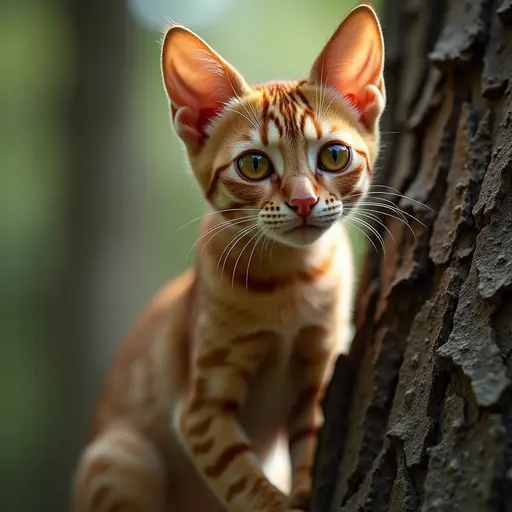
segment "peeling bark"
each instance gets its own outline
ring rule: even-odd
[[[386,28],[388,108],[383,124],[384,150],[381,160],[383,182],[398,189],[411,199],[397,198],[396,205],[422,223],[382,217],[386,257],[369,252],[365,261],[356,300],[356,335],[349,355],[340,357],[324,405],[326,421],[321,433],[317,456],[312,511],[512,512],[512,80],[512,3],[508,0],[387,0],[384,24]]]

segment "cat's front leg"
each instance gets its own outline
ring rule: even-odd
[[[193,377],[189,392],[181,404],[177,420],[179,433],[197,469],[213,492],[230,512],[288,512],[286,497],[267,480],[253,451],[249,439],[238,422],[238,411],[245,402],[250,381],[266,354],[270,341],[260,334],[256,336],[246,336],[232,340],[222,347],[217,343],[201,343],[193,364]]]
[[[323,396],[336,354],[329,342],[329,333],[322,328],[312,327],[303,330],[296,341],[296,350],[293,363],[295,367],[294,371],[298,382],[295,400],[288,419],[288,439],[292,472],[292,485],[288,503],[290,507],[304,510],[308,510],[312,486],[312,472],[317,442],[318,431],[323,422],[321,403]]]

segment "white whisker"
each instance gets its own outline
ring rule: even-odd
[[[358,204],[362,207],[367,206],[373,206],[393,211],[399,214],[399,215],[408,217],[419,223],[421,225],[427,230],[429,229],[425,224],[414,216],[396,206],[396,205],[391,206],[391,205],[377,203],[375,202],[362,201]]]
[[[215,233],[206,241],[201,249],[201,254],[204,249],[209,242],[216,236],[221,232],[233,226],[253,220],[258,216],[250,217],[246,217],[242,219],[233,220],[225,221],[221,223],[216,225],[209,229],[199,237],[188,252],[186,257],[186,261],[193,250],[202,239],[210,234],[215,231]]]
[[[382,215],[396,220],[403,223],[409,230],[416,241],[417,238],[415,233],[412,227],[411,226],[408,222],[406,218],[401,218],[386,212],[364,208],[363,211],[365,212],[369,212],[374,214],[377,216]]]
[[[259,128],[255,121],[253,120],[247,115],[235,109],[234,107],[226,105],[225,107],[226,109],[227,110],[237,114],[246,119],[252,126],[255,130],[258,130]],[[242,105],[241,103],[238,104]]]
[[[228,209],[218,210],[204,214],[189,221],[180,227],[176,229],[176,232],[180,231],[194,222],[201,220],[209,216],[226,212],[235,211],[260,211],[260,209],[258,208],[232,208]]]
[[[232,288],[234,287],[234,283],[235,279],[237,265],[245,250],[248,246],[252,240],[260,234],[260,230],[258,230],[246,243],[240,252],[236,260],[233,268],[232,277]],[[255,226],[258,227],[260,226]]]
[[[352,220],[359,223],[364,226],[372,232],[376,237],[381,245],[383,250],[384,258],[386,258],[386,252],[385,247],[384,240],[378,231],[370,224],[362,219],[355,217]]]
[[[359,211],[354,215],[360,215],[373,220],[375,222],[380,225],[385,229],[392,239],[396,246],[396,240],[391,232],[387,227],[380,219],[378,216],[373,214],[366,211]]]
[[[355,229],[356,229],[366,237],[369,241],[373,247],[377,255],[379,253],[376,246],[372,240],[371,237],[367,236],[369,235],[357,226],[353,224],[352,223],[352,227]]]
[[[255,242],[251,251],[247,265],[246,273],[245,278],[245,282],[246,290],[248,289],[249,271],[252,258],[255,250],[257,246],[261,239],[265,236],[264,232],[260,229],[259,236]]]
[[[355,237],[351,230],[352,227],[349,222],[344,225],[345,226],[347,233],[348,233],[353,244],[357,245],[357,249],[359,252],[359,247],[357,238]]]
[[[247,118],[251,123],[256,130],[258,130],[260,126],[260,122],[257,118],[255,119],[252,118],[250,113],[244,103],[235,89],[231,81],[229,74],[224,70],[225,75],[230,85],[232,90],[236,97],[240,105],[244,110],[248,117]]]
[[[222,278],[224,273],[225,267],[231,250],[235,247],[237,243],[241,240],[253,230],[258,228],[258,225],[253,225],[243,229],[233,237],[233,238],[226,246],[220,256],[217,264],[217,268],[218,268],[222,259],[224,253],[226,253],[222,264],[221,277]]]
[[[389,189],[393,192],[382,192],[384,194],[396,196],[406,199],[433,212],[435,211],[432,208],[425,204],[406,195],[401,193],[400,191],[395,188],[385,185],[383,185],[375,184],[371,186],[374,187]],[[374,193],[376,194],[381,192],[376,191],[374,191],[369,193]]]

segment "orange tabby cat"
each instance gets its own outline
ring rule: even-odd
[[[348,342],[353,259],[341,220],[368,192],[379,145],[378,121],[385,105],[383,74],[383,40],[378,20],[371,7],[362,5],[354,9],[335,32],[313,65],[307,80],[249,86],[238,72],[197,36],[181,26],[171,26],[164,39],[162,57],[163,80],[169,97],[174,128],[186,147],[190,165],[212,211],[205,216],[194,269],[178,278],[157,295],[127,337],[109,374],[95,415],[92,440],[83,453],[75,483],[74,508],[76,512],[175,512],[252,511],[281,512],[307,509],[311,486],[311,472],[318,429],[322,422],[320,401],[336,358]],[[266,464],[283,435],[289,447],[290,489],[276,487],[283,474],[271,476]]]

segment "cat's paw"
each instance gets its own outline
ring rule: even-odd
[[[292,512],[302,512],[307,511],[309,507],[310,497],[310,492],[309,488],[307,489],[298,489],[293,492],[290,496],[287,504]]]

